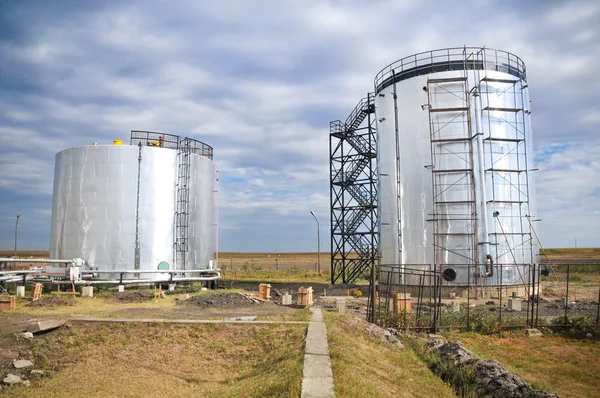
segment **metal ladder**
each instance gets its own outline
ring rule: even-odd
[[[440,273],[444,269],[467,265],[470,285],[473,270],[478,258],[477,215],[473,143],[475,136],[472,131],[471,118],[470,94],[466,69],[462,76],[443,78],[428,78],[427,85],[430,133],[431,163],[433,199],[433,212],[431,219],[433,224],[434,267]],[[453,279],[451,271],[443,278],[450,283]]]
[[[177,157],[178,163],[177,196],[176,197],[176,229],[174,247],[175,245],[175,263],[178,269],[182,270],[186,270],[186,258],[188,250],[189,214],[190,190],[189,186],[191,162],[191,151],[190,142],[186,139],[182,139],[179,144]]]

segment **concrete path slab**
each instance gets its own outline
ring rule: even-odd
[[[329,354],[326,327],[323,321],[323,317],[321,309],[312,307],[311,311],[313,315],[312,320],[309,324],[306,340],[302,389],[301,398],[314,398],[321,397],[334,398],[334,386]]]
[[[32,333],[38,333],[52,330],[62,326],[67,322],[64,320],[54,320],[50,319],[48,320],[40,321],[33,324],[27,325],[26,331]]]

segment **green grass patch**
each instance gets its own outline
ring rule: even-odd
[[[351,315],[326,312],[324,314],[328,332],[329,348],[333,373],[336,397],[454,397],[452,389],[431,373],[426,364],[421,360],[409,349],[402,350],[391,346],[386,345],[365,333],[366,322]]]
[[[485,336],[474,333],[454,333],[447,336],[450,340],[461,340],[466,347],[482,358],[496,360],[534,387],[558,394],[562,397],[597,397],[600,390],[600,368],[597,361],[600,356],[600,340],[580,340],[558,336],[545,336],[541,338],[534,339],[523,336],[523,332],[504,333],[502,337]]]

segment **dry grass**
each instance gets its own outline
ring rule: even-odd
[[[130,318],[149,318],[156,319],[160,318],[171,319],[175,318],[196,319],[221,319],[229,317],[248,315],[257,315],[259,320],[306,321],[310,320],[310,312],[306,310],[300,310],[288,307],[284,307],[269,303],[230,308],[217,306],[202,307],[177,302],[178,295],[169,295],[163,299],[151,299],[147,301],[122,303],[115,300],[108,294],[100,294],[93,298],[81,297],[67,297],[63,299],[67,301],[72,305],[30,307],[28,299],[18,299],[15,314],[33,316],[38,315],[62,317]],[[190,294],[191,298],[197,295],[209,295],[216,292],[208,290]],[[233,293],[238,290],[219,290],[218,293]],[[44,295],[42,299],[49,298],[49,295]]]
[[[81,325],[77,324],[36,340],[34,350],[36,368],[42,368],[52,375],[34,381],[30,387],[14,387],[10,389],[11,397],[109,397],[113,396],[142,397],[188,397],[192,396],[215,397],[278,397],[299,396],[301,387],[305,327],[293,325],[265,326],[247,325],[155,325],[126,324]]]
[[[546,248],[545,251],[548,256],[549,260],[556,259],[566,258],[585,259],[600,259],[600,248]]]
[[[324,312],[328,331],[329,347],[334,378],[336,396],[345,397],[455,397],[452,389],[431,373],[425,364],[409,349],[402,350],[385,345],[364,332],[366,322],[350,315]]]
[[[480,335],[473,333],[460,333],[451,337],[461,341],[476,354],[487,359],[494,359],[529,383],[533,386],[553,393],[557,393],[562,397],[597,397],[600,390],[600,366],[598,362],[600,355],[600,341],[585,341],[556,336],[546,336],[540,339],[531,339],[519,334],[515,334],[500,338]]]

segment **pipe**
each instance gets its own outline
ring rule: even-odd
[[[485,277],[492,277],[494,274],[493,262],[493,258],[491,254],[487,254],[485,257],[485,266],[486,268]]]
[[[219,210],[219,191],[218,187],[219,177],[219,169],[217,163],[212,163],[215,168],[215,199],[216,203],[215,207],[216,211],[215,219],[216,217],[215,226],[215,269],[219,268],[219,253],[218,246],[219,236],[218,232]]]
[[[134,261],[134,268],[139,270],[140,266],[140,258],[141,254],[140,243],[140,231],[139,227],[140,215],[140,188],[141,174],[142,152],[142,144],[140,141],[138,144],[138,152],[137,175],[136,202],[135,234]]]
[[[196,273],[219,273],[214,270],[210,269],[198,270],[112,270],[108,271],[94,270],[89,270],[85,269],[87,270],[82,270],[79,272],[84,273],[111,274],[115,273],[134,274],[152,273],[153,274],[157,273],[162,274],[166,273],[171,274],[177,274],[179,273],[184,274],[189,273],[187,274]]]
[[[73,259],[68,260],[56,259],[24,259],[4,258],[0,258],[0,263],[55,263],[62,263],[64,264],[69,263],[73,263]]]
[[[89,285],[112,284],[121,284],[126,285],[144,283],[180,282],[189,281],[210,281],[217,280],[221,278],[220,273],[219,275],[208,277],[179,278],[169,279],[154,279],[126,280],[122,281],[116,280],[106,280],[84,281],[79,281],[73,283],[76,285]],[[53,281],[49,283],[56,284],[63,284],[67,282],[63,281]]]
[[[481,229],[480,244],[482,245],[482,249],[481,253],[487,257],[489,253],[489,228],[487,216],[487,201],[486,192],[485,167],[483,141],[483,136],[481,124],[480,97],[480,91],[478,82],[476,80],[476,73],[474,65],[473,76],[475,81],[475,85],[473,95],[473,100],[474,106],[477,150],[478,164],[478,178],[479,182],[478,187],[480,203],[480,218],[482,227]],[[473,55],[473,63],[475,59]]]

